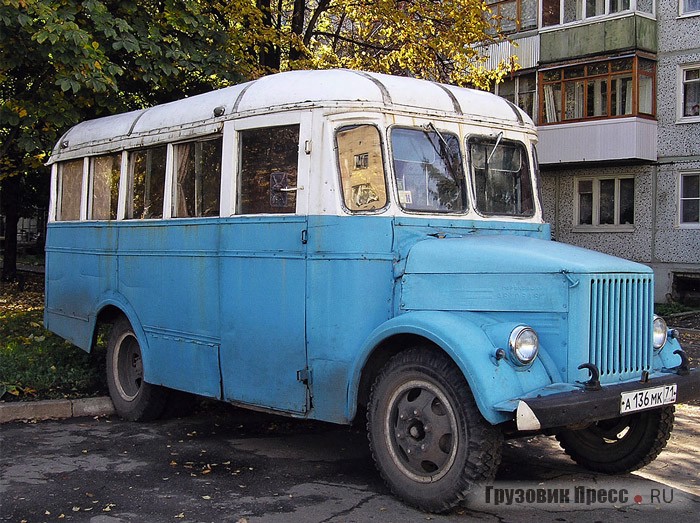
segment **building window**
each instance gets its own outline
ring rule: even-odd
[[[680,0],[680,15],[693,14],[700,14],[700,0]]]
[[[576,189],[577,199],[575,223],[579,226],[621,226],[634,224],[634,177],[606,177],[604,178],[583,178],[576,180]]]
[[[653,0],[542,0],[542,26],[548,26],[564,24],[585,20],[590,18],[616,14],[624,12],[637,11],[653,15]],[[695,1],[693,0],[681,0],[685,1]]]
[[[630,116],[655,116],[655,65],[653,61],[634,56],[586,64],[547,70],[540,73],[540,82],[542,86],[539,123],[557,123],[563,121]]]
[[[682,96],[681,101],[682,105],[680,113],[682,118],[691,118],[694,120],[700,119],[700,65],[695,65],[690,67],[685,67],[681,69],[681,90]]]
[[[681,174],[680,185],[680,223],[683,225],[700,225],[700,173]]]
[[[509,33],[537,28],[537,0],[486,0],[486,2],[493,13],[498,17],[501,31],[505,33]]]
[[[536,117],[535,103],[536,97],[536,76],[535,73],[517,76],[512,78],[508,78],[494,87],[494,93],[510,101],[525,111],[534,121]]]

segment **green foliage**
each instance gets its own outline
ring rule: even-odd
[[[85,119],[171,100],[240,80],[249,58],[237,42],[235,25],[228,23],[217,3],[192,0],[104,0],[2,0],[0,7],[0,119],[0,160],[8,154],[12,159],[0,163],[0,177],[37,171],[62,133],[70,126]]]
[[[45,330],[42,325],[43,317],[43,275],[26,273],[26,280],[23,285],[4,283],[0,284],[0,399],[27,398],[43,399],[90,396],[106,394],[104,379],[104,350],[100,349],[94,354],[87,353]],[[104,343],[98,345],[103,348]]]
[[[665,318],[672,315],[697,310],[697,308],[693,308],[682,304],[677,302],[670,303],[656,303],[654,306],[654,310],[655,314]]]
[[[494,30],[498,25],[498,20],[482,0],[446,0],[439,2],[432,0],[303,0],[272,2],[268,0],[257,0],[263,25],[267,32],[260,31],[260,27],[255,28],[259,39],[255,48],[259,55],[262,70],[269,72],[290,69],[320,69],[341,67],[423,78],[462,85],[471,85],[488,88],[491,83],[499,80],[518,65],[512,61],[504,61],[494,72],[484,67],[485,58],[480,50],[486,44],[499,40],[503,37]]]

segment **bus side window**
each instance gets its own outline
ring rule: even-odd
[[[80,219],[81,195],[82,190],[83,168],[84,163],[83,159],[78,159],[62,162],[59,167],[57,218],[58,221],[71,221]]]
[[[172,201],[172,216],[177,218],[182,217],[206,217],[219,216],[219,209],[221,177],[222,138],[195,141],[174,145],[175,167]]]
[[[344,206],[350,211],[370,211],[383,208],[387,203],[387,193],[380,135],[378,129],[371,125],[360,125],[342,128],[336,134],[339,167],[342,185]]]
[[[129,219],[163,218],[163,207],[166,165],[167,146],[160,146],[131,152],[129,156],[129,177],[126,218]]]
[[[281,189],[296,188],[297,180],[299,141],[299,125],[283,126],[254,129],[240,131],[240,163],[239,184],[240,188],[239,201],[239,214],[295,213],[296,208],[296,194],[293,190],[285,192]]]
[[[96,220],[116,220],[117,216],[119,183],[121,164],[121,154],[112,154],[91,158],[90,165],[90,188],[89,192],[91,195],[90,218]]]

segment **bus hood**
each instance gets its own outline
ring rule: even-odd
[[[456,238],[429,239],[416,243],[409,251],[404,274],[532,274],[577,273],[581,274],[620,273],[649,274],[653,271],[644,265],[594,251],[552,241],[522,236],[482,235]]]

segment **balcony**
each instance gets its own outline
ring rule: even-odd
[[[481,48],[483,55],[487,56],[487,60],[484,65],[487,69],[496,69],[501,61],[509,62],[514,55],[521,69],[530,69],[534,68],[539,64],[540,42],[540,38],[538,34],[529,34],[527,35],[513,35],[512,41],[505,41],[487,46]]]
[[[538,154],[541,165],[546,166],[595,162],[627,162],[634,163],[657,161],[657,121],[652,119],[639,117],[620,118],[545,125],[538,128],[539,137]]]
[[[540,63],[545,64],[572,60],[595,55],[601,55],[630,50],[640,50],[656,53],[657,49],[657,25],[656,20],[637,14],[633,14],[592,23],[583,23],[570,26],[559,26],[549,29],[543,29],[540,34],[541,43],[540,58]]]

